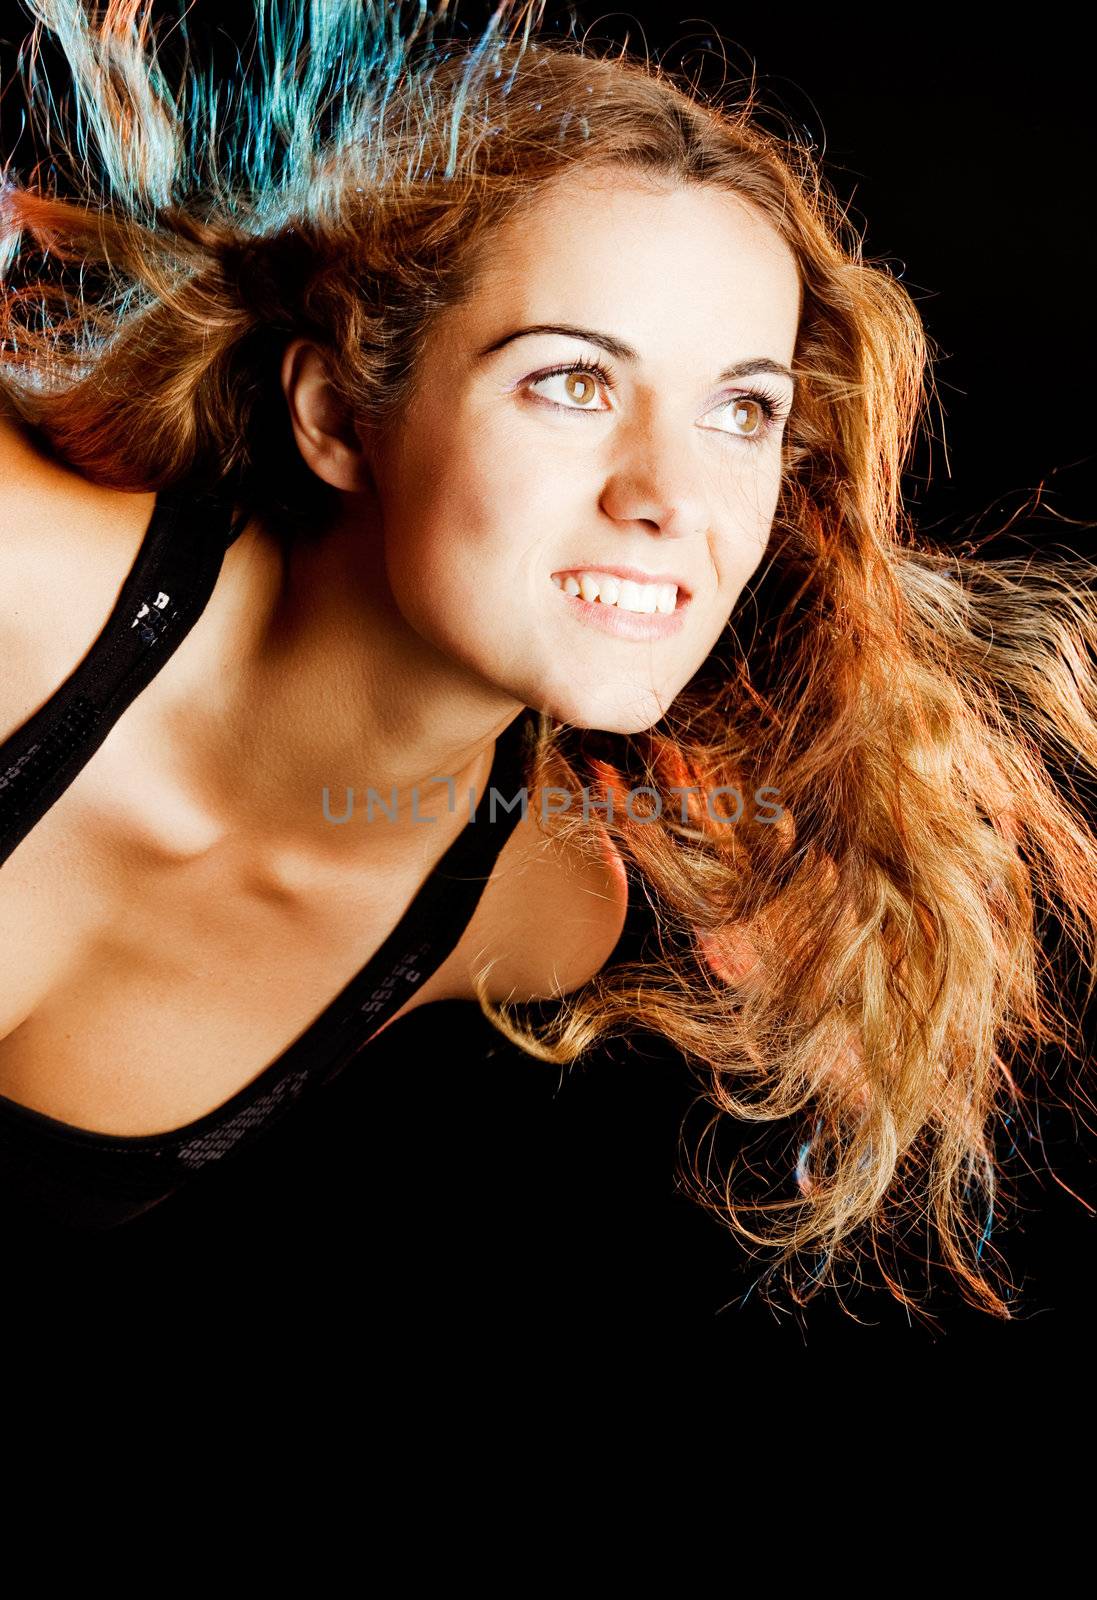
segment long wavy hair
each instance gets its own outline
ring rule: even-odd
[[[326,0],[310,8],[257,1],[258,73],[218,79],[187,60],[180,90],[167,84],[147,0],[113,0],[93,16],[79,0],[24,0],[35,24],[19,54],[32,115],[55,108],[39,59],[43,29],[57,37],[76,89],[75,138],[51,117],[49,167],[17,182],[7,159],[0,196],[0,389],[57,457],[96,483],[146,492],[185,482],[222,489],[286,540],[316,537],[333,510],[333,493],[303,466],[277,375],[287,340],[303,335],[324,345],[335,389],[356,416],[383,430],[406,407],[436,314],[471,291],[493,229],[553,180],[596,163],[673,184],[717,187],[748,200],[778,230],[798,261],[803,297],[780,493],[763,575],[734,613],[717,648],[658,724],[643,735],[608,737],[539,720],[528,779],[616,800],[610,812],[572,809],[550,825],[593,855],[632,865],[657,917],[657,949],[606,969],[546,1013],[488,998],[488,967],[480,973],[480,1006],[500,1031],[544,1062],[573,1063],[599,1040],[648,1030],[668,1040],[694,1074],[707,1123],[695,1150],[680,1129],[678,1182],[764,1263],[765,1293],[779,1271],[798,1305],[872,1252],[893,1296],[916,1306],[891,1250],[921,1224],[968,1302],[1004,1320],[1013,1314],[986,1247],[1006,1186],[997,1140],[1024,1113],[1048,1045],[1085,1060],[1082,1032],[1042,935],[1054,915],[1093,992],[1097,846],[1078,788],[1097,767],[1097,569],[1078,558],[990,559],[931,545],[914,531],[899,480],[933,396],[930,344],[908,290],[863,249],[817,159],[777,112],[761,117],[755,87],[706,91],[660,64],[542,28],[545,0],[500,5],[476,39],[440,28],[449,9]],[[711,1159],[712,1133],[725,1120],[775,1126],[749,1197]],[[712,794],[779,795],[779,818],[748,805],[733,827]]]

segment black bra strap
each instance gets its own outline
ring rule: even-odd
[[[226,532],[232,508],[226,499],[179,488],[159,491],[145,537],[108,620],[85,657],[49,699],[0,746],[0,864],[61,795],[106,738],[113,725],[174,652],[200,616],[214,588],[228,543]]]

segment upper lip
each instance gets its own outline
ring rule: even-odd
[[[554,575],[583,572],[601,573],[640,583],[673,584],[678,588],[679,592],[689,598],[691,590],[684,580],[672,573],[660,572],[650,572],[634,567],[595,562],[589,564],[579,563],[563,568],[556,569]]]

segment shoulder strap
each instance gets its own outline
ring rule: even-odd
[[[45,704],[0,746],[0,864],[56,801],[103,742],[120,716],[163,666],[200,616],[213,590],[226,549],[243,526],[241,517],[232,522],[232,502],[214,493],[197,493],[181,487],[159,491],[145,538],[108,619],[88,653]]]

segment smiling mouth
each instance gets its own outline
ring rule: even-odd
[[[570,597],[635,615],[671,615],[685,607],[691,597],[685,587],[673,582],[638,581],[603,572],[584,569],[552,573],[552,582]]]

